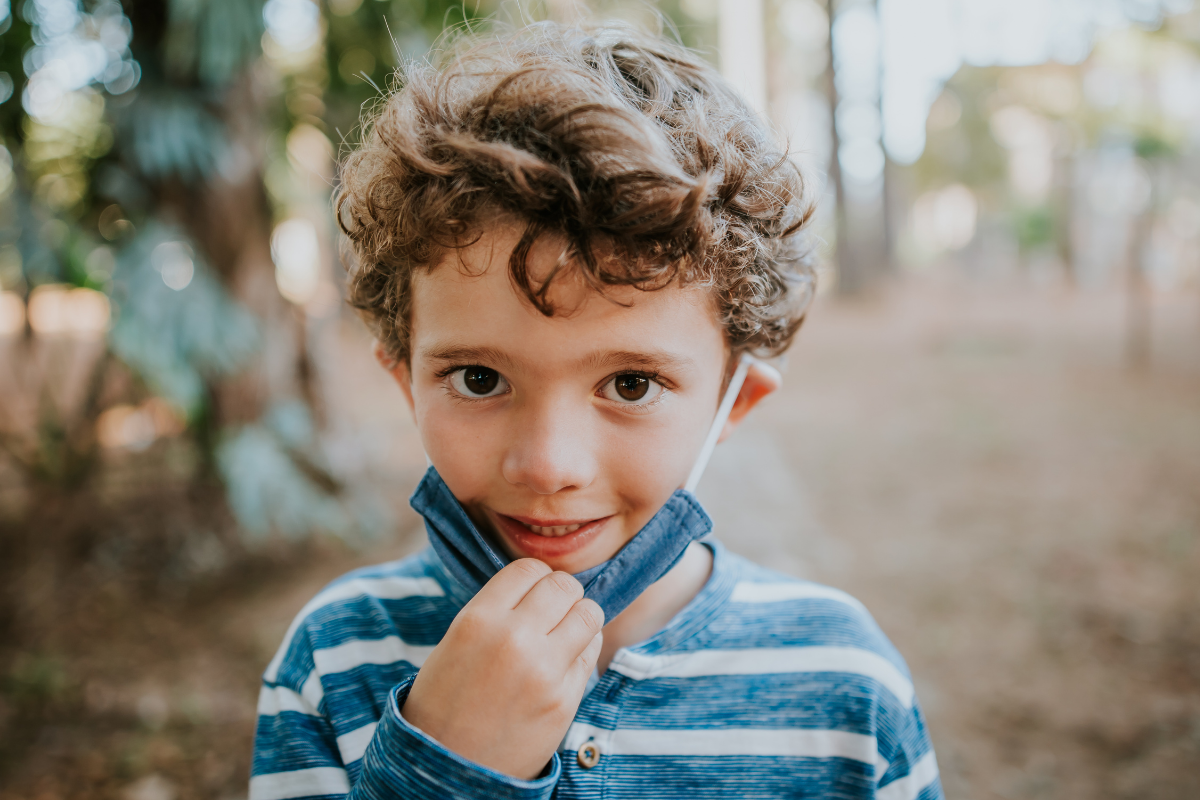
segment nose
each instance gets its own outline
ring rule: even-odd
[[[589,439],[589,427],[586,413],[581,409],[575,409],[567,397],[529,404],[515,416],[510,445],[504,455],[501,468],[503,477],[511,484],[525,487],[538,494],[548,495],[568,489],[580,489],[588,487],[596,477],[597,463]]]

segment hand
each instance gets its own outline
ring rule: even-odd
[[[601,650],[603,611],[593,600],[583,598],[583,588],[571,574],[555,572],[538,560],[526,558],[513,562],[498,572],[461,611],[421,668],[401,712],[404,718],[448,749],[476,763],[505,774],[530,781],[540,775],[571,724]]]

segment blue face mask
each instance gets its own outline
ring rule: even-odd
[[[641,531],[612,558],[575,576],[584,587],[585,595],[599,604],[604,611],[606,620],[611,620],[649,586],[668,572],[680,559],[689,543],[711,532],[712,521],[691,492],[677,490]],[[450,574],[473,594],[510,561],[488,541],[476,527],[435,469],[431,465],[409,502],[424,517],[431,544]]]
[[[648,587],[662,577],[678,562],[689,544],[711,532],[713,522],[692,493],[723,427],[750,365],[749,358],[743,358],[730,381],[704,445],[684,488],[676,491],[658,512],[612,559],[575,575],[584,588],[585,596],[602,606],[606,621],[611,621]],[[424,517],[431,544],[451,576],[473,594],[510,561],[479,531],[434,467],[430,466],[410,500],[412,507]]]

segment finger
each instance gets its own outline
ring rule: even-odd
[[[584,590],[578,580],[568,573],[556,571],[542,577],[529,591],[515,609],[515,613],[525,618],[530,625],[537,629],[539,633],[546,634],[555,629],[572,608],[583,596]]]
[[[536,584],[553,571],[542,561],[530,558],[524,558],[510,563],[494,575],[468,604],[480,604],[488,608],[496,608],[510,610],[516,607]]]
[[[603,632],[598,632],[579,655],[573,660],[567,672],[566,679],[581,697],[598,662],[603,647]]]
[[[557,625],[550,633],[550,638],[568,659],[575,657],[586,649],[597,634],[602,630],[604,622],[604,612],[596,602],[588,598],[584,598],[575,603]]]

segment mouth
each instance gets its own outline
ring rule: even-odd
[[[536,519],[492,512],[500,533],[520,555],[541,559],[562,557],[578,551],[595,539],[612,516],[586,520]]]

